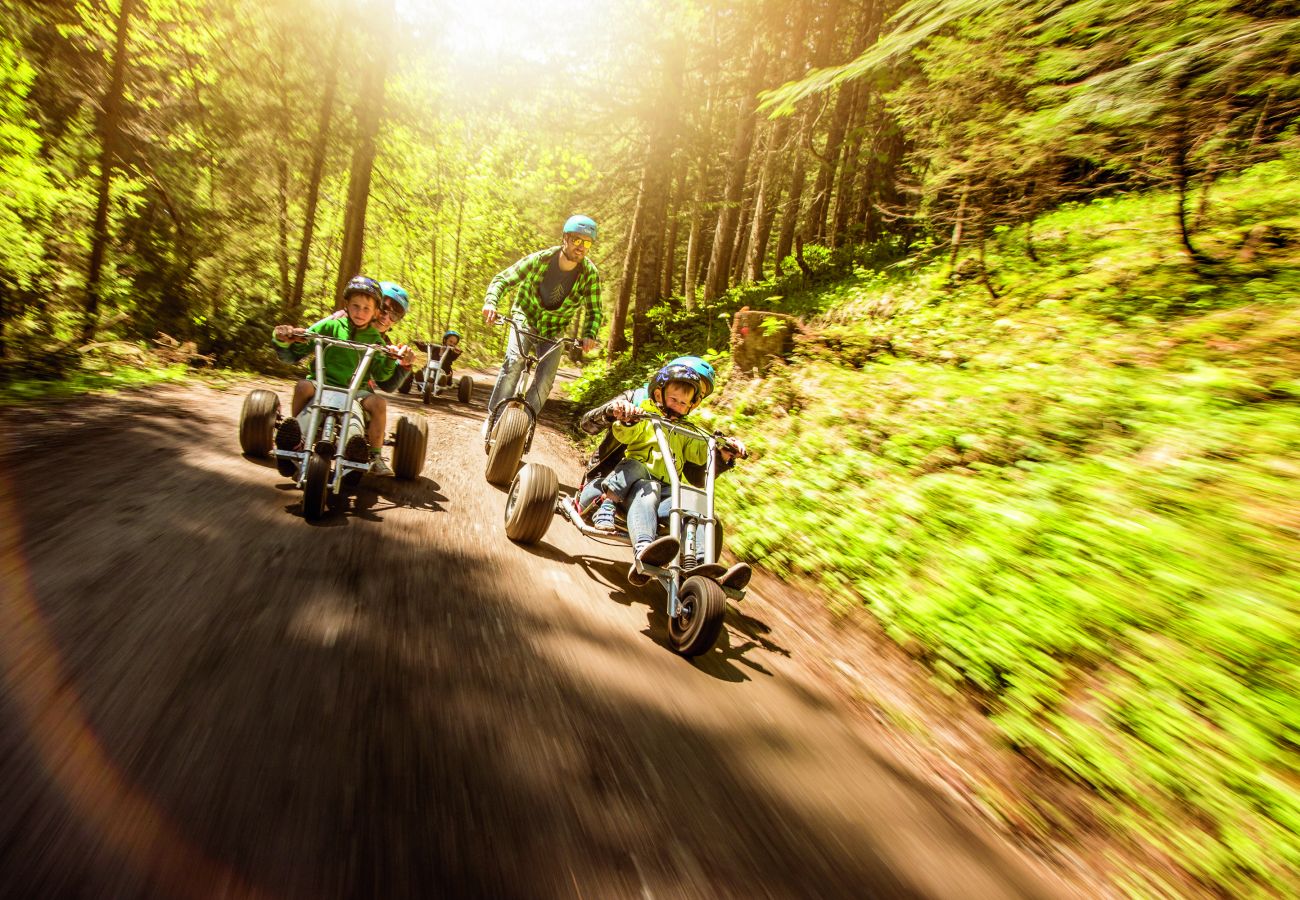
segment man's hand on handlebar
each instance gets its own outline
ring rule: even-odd
[[[589,338],[583,338],[579,343],[580,349],[585,353],[589,353],[595,350],[599,343],[593,338],[587,337]]]
[[[482,313],[485,324],[492,326],[499,324],[504,318],[495,308],[486,306],[482,309]]]
[[[413,348],[404,344],[402,345],[390,345],[384,349],[389,355],[394,357],[401,366],[410,368],[413,364],[415,356],[415,352]]]

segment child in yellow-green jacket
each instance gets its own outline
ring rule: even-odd
[[[666,459],[662,456],[652,422],[637,418],[637,409],[669,419],[684,419],[713,388],[713,368],[699,357],[680,357],[659,370],[648,385],[628,392],[587,413],[579,425],[590,434],[609,426],[610,434],[597,453],[604,461],[621,450],[622,458],[606,476],[589,479],[579,499],[579,508],[585,508],[603,492],[605,499],[592,517],[594,528],[613,532],[617,505],[625,505],[628,533],[637,558],[646,565],[661,566],[673,560],[679,549],[679,541],[670,535],[655,538],[659,518],[667,513],[672,498]],[[680,479],[687,465],[701,466],[707,464],[707,443],[672,431],[667,438]],[[724,576],[724,583],[740,588],[749,578],[749,567],[741,562]],[[733,457],[744,453],[744,446],[736,440],[719,449],[724,464],[729,466]],[[635,585],[648,583],[650,576],[638,571],[634,563],[627,578]]]

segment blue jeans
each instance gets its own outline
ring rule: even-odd
[[[668,516],[671,509],[671,487],[650,474],[642,461],[624,458],[603,481],[603,492],[612,496],[625,508],[628,531],[633,547],[638,548],[655,539],[659,519]],[[602,483],[598,478],[584,487],[579,499],[579,505],[584,508],[602,493]]]
[[[505,357],[488,403],[489,415],[492,415],[498,403],[515,395],[518,382],[523,368],[525,352],[530,352],[540,360],[532,374],[532,379],[526,394],[525,403],[538,415],[553,385],[561,359],[561,353],[557,351],[543,356],[557,344],[553,341],[522,336],[515,329],[511,329]],[[513,318],[517,325],[530,331],[535,330],[521,315]]]

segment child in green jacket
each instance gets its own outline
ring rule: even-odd
[[[350,280],[344,292],[344,309],[310,326],[305,332],[361,343],[384,344],[383,336],[374,324],[383,296],[379,283],[373,279],[359,275]],[[371,392],[362,390],[358,395],[368,419],[366,436],[353,436],[344,450],[345,458],[358,462],[371,461],[371,474],[391,476],[392,472],[380,455],[386,423],[385,411]],[[311,376],[296,383],[291,407],[293,417],[282,422],[275,436],[277,448],[285,450],[304,450],[301,426],[296,418],[316,394]],[[354,349],[330,346],[324,352],[324,375],[327,386],[344,389],[349,386],[362,356],[361,352]],[[300,359],[312,351],[312,345],[294,325],[279,325],[274,328],[273,344],[292,358]],[[370,376],[381,381],[390,376],[396,364],[388,354],[377,354],[371,359]],[[278,458],[276,463],[282,475],[292,476],[294,468],[293,460]]]

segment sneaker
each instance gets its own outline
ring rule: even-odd
[[[616,504],[611,500],[605,500],[597,509],[593,515],[592,524],[596,530],[613,534],[616,530],[615,518],[616,514]]]
[[[727,571],[721,564],[714,563],[696,565],[683,573],[687,577],[700,576],[718,581]]]
[[[659,537],[638,549],[636,554],[637,558],[643,565],[662,566],[672,561],[680,549],[680,544],[678,540],[669,535]],[[631,567],[628,574],[628,581],[635,586],[640,586],[649,582],[653,578],[649,574],[638,570],[635,562]]]
[[[638,587],[646,585],[652,580],[652,576],[638,570],[634,562],[630,567],[627,576],[627,581],[632,585]]]
[[[369,473],[372,475],[382,477],[393,477],[394,473],[381,454],[377,454],[371,457],[371,461]]]
[[[302,451],[304,447],[301,426],[296,418],[291,417],[285,419],[278,429],[275,436],[275,445],[277,449],[288,451]],[[288,477],[293,476],[297,467],[296,460],[276,456],[277,471],[283,476]]]
[[[669,535],[665,535],[657,538],[638,550],[637,557],[643,564],[657,566],[665,565],[675,558],[680,548],[679,540]]]
[[[345,460],[361,463],[368,462],[370,455],[370,447],[364,434],[354,434],[346,443],[343,456]]]
[[[740,590],[747,586],[752,576],[752,569],[747,563],[738,562],[725,572],[718,581],[722,586],[736,590]]]

